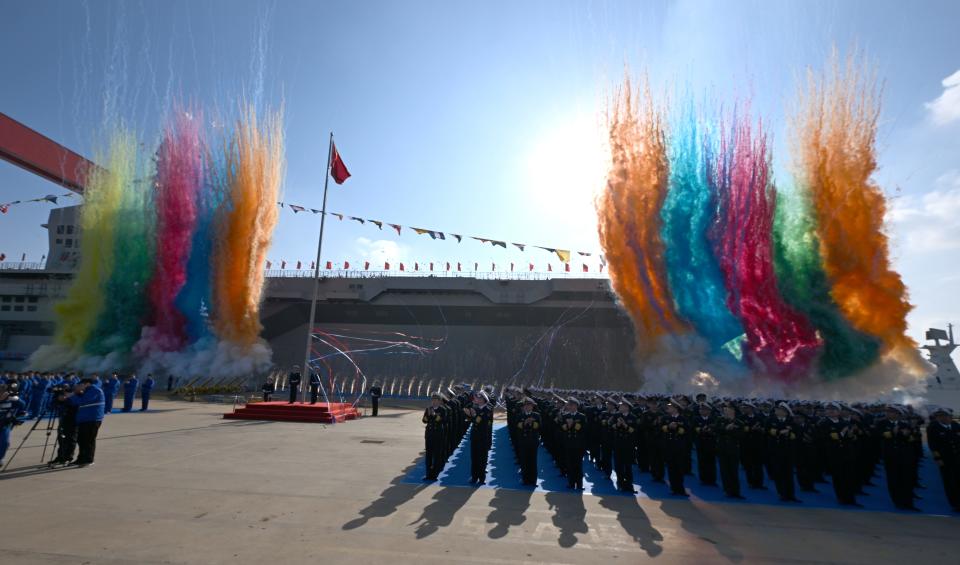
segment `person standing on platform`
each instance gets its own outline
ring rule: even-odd
[[[491,447],[489,430],[492,426],[493,420],[493,413],[488,404],[488,399],[486,393],[480,391],[474,394],[474,405],[466,412],[472,427],[470,434],[471,472],[471,484],[481,485],[485,484],[486,474],[486,469],[489,453]]]
[[[103,384],[102,388],[104,395],[105,406],[104,407],[105,414],[108,414],[112,412],[114,399],[119,388],[120,383],[115,372]]]
[[[732,404],[725,404],[722,409],[722,417],[716,421],[713,427],[716,440],[716,447],[719,463],[722,487],[726,496],[730,498],[743,499],[740,490],[739,469],[741,457],[741,439],[747,427],[744,423],[736,418],[736,410]]]
[[[382,395],[382,389],[379,381],[374,381],[373,386],[369,389],[370,399],[371,397],[372,415],[374,417],[378,416],[379,404],[380,399]]]
[[[268,377],[264,384],[262,386],[263,402],[270,402],[272,394],[275,392],[275,385],[272,378]]]
[[[288,404],[294,404],[298,395],[302,377],[301,376],[299,365],[294,365],[288,377],[289,397]]]
[[[315,405],[317,401],[318,397],[319,390],[321,383],[321,379],[318,373],[312,370],[310,373],[309,385],[310,399],[310,405]]]
[[[434,393],[431,397],[431,405],[425,409],[422,421],[425,426],[425,472],[424,481],[436,481],[445,464],[444,430],[446,419],[445,409],[442,404],[442,396],[438,393]]]
[[[938,408],[930,416],[936,421],[931,421],[927,427],[927,438],[933,459],[939,469],[947,499],[954,511],[960,512],[960,423],[952,421],[952,413],[947,408]]]
[[[123,412],[132,412],[136,392],[139,382],[135,374],[131,374],[124,383],[124,401]]]
[[[147,411],[150,398],[153,389],[155,385],[155,381],[152,376],[152,374],[148,374],[146,380],[142,383],[140,388],[141,392],[141,407],[140,411]]]
[[[537,454],[540,442],[541,415],[534,411],[535,402],[528,397],[523,399],[523,407],[517,418],[517,453],[521,471],[522,484],[526,486],[537,486]]]
[[[93,466],[94,460],[97,434],[104,416],[104,398],[102,390],[92,385],[92,379],[85,378],[76,386],[74,394],[68,399],[77,409],[76,421],[77,425],[77,441],[79,449],[79,453],[74,464],[80,467]]]

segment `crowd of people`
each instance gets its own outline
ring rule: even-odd
[[[89,466],[93,464],[98,430],[105,414],[113,413],[114,401],[118,394],[122,395],[122,412],[133,412],[138,391],[140,396],[140,411],[147,411],[155,382],[150,374],[141,382],[134,373],[122,377],[116,372],[102,380],[98,374],[84,376],[74,373],[9,373],[0,376],[0,469],[4,466],[12,428],[32,419],[39,420],[46,417],[57,423],[57,439],[55,455],[49,465]]]
[[[688,496],[684,482],[694,475],[703,485],[720,488],[730,498],[742,500],[741,469],[748,489],[767,490],[766,479],[770,479],[781,501],[798,504],[804,492],[818,492],[818,487],[829,482],[839,505],[859,506],[858,497],[865,496],[864,487],[873,485],[882,466],[890,499],[899,510],[918,510],[919,467],[925,455],[924,434],[932,462],[938,467],[949,504],[960,512],[960,426],[948,408],[933,408],[925,417],[909,405],[736,398],[709,399],[702,393],[694,397],[560,390],[507,388],[498,399],[490,387],[472,392],[466,385],[448,388],[448,394],[435,393],[424,413],[427,481],[435,481],[468,430],[473,484],[483,484],[493,433],[493,405],[503,408],[522,484],[536,486],[539,446],[544,446],[572,490],[583,490],[583,462],[594,465],[622,491],[634,493],[634,469],[650,475],[653,481],[668,484],[673,495]]]

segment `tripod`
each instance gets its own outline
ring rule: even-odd
[[[42,421],[46,420],[46,437],[41,458],[41,464],[45,459],[45,455],[49,442],[49,438],[52,432],[55,428],[55,423],[57,419],[57,413],[48,406],[48,402],[45,401],[41,407],[41,413],[46,417],[37,418],[34,423],[27,432],[14,452],[7,460],[6,464],[0,472],[5,472],[12,462],[32,433],[39,425]],[[59,441],[59,434],[53,448],[55,452]]]

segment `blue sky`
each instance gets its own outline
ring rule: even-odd
[[[284,199],[310,207],[320,208],[327,133],[334,130],[342,156],[355,176],[331,192],[329,208],[350,214],[452,232],[569,249],[598,250],[592,200],[602,174],[602,140],[597,126],[612,85],[621,77],[624,65],[648,72],[658,93],[686,89],[727,102],[750,96],[754,110],[770,123],[779,178],[786,181],[787,147],[785,116],[804,68],[823,66],[834,46],[845,52],[855,46],[875,64],[884,83],[879,181],[891,197],[890,227],[896,260],[918,307],[911,319],[915,338],[928,325],[960,320],[960,309],[952,293],[960,279],[960,79],[959,3],[878,1],[456,2],[190,1],[156,2],[5,2],[0,28],[0,48],[9,55],[0,62],[0,110],[83,153],[91,153],[106,113],[118,115],[138,129],[147,145],[155,141],[158,120],[177,98],[229,113],[243,97],[264,107],[284,105],[288,163]],[[544,264],[557,261],[543,251],[506,251],[470,241],[459,245],[345,222],[329,224],[323,260],[433,262]],[[46,204],[21,205],[0,218],[0,253],[37,259],[46,249]],[[270,259],[312,261],[318,224],[317,216],[283,212]],[[54,186],[0,162],[0,202],[56,192]]]

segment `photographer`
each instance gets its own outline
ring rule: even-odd
[[[10,433],[13,426],[21,424],[26,414],[26,404],[17,396],[18,388],[18,383],[14,382],[9,384],[0,384],[0,466],[1,468],[9,446]]]
[[[77,408],[68,400],[72,393],[69,383],[64,382],[52,385],[48,390],[49,402],[47,410],[52,411],[59,419],[59,424],[57,432],[58,451],[56,457],[47,464],[51,466],[69,464],[73,459],[77,443],[77,429],[76,420]]]
[[[75,388],[73,393],[68,399],[77,409],[76,419],[77,427],[77,441],[79,448],[79,453],[75,465],[82,467],[91,466],[94,462],[97,435],[104,416],[104,396],[102,390],[93,385],[93,380],[89,378],[83,378]]]

